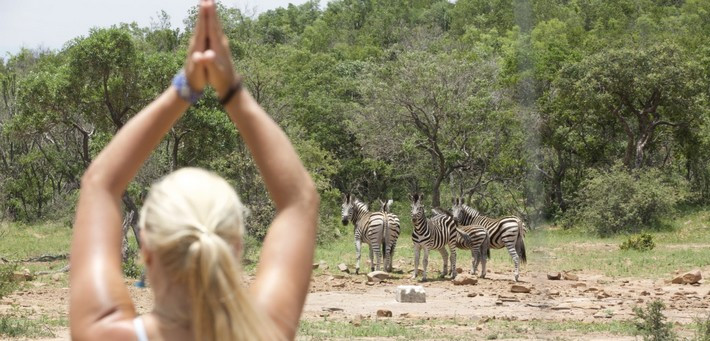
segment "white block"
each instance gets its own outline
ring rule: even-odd
[[[421,286],[403,285],[405,286],[398,286],[396,294],[396,301],[403,303],[426,303],[426,294],[424,288]]]

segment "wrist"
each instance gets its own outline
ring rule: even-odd
[[[243,87],[243,83],[241,77],[236,76],[233,81],[231,85],[225,90],[217,93],[221,94],[219,97],[220,105],[225,106],[234,99],[235,95],[242,91]]]
[[[184,69],[181,69],[174,77],[172,81],[172,87],[176,90],[178,97],[187,102],[193,104],[199,100],[202,96],[204,92],[194,90],[190,85],[186,76]]]

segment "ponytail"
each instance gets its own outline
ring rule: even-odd
[[[145,229],[147,245],[156,252],[157,257],[175,282],[183,285],[189,297],[190,312],[184,317],[190,320],[195,340],[278,340],[283,338],[276,330],[274,324],[263,311],[257,310],[241,281],[240,248],[235,250],[235,245],[241,245],[244,231],[244,209],[237,195],[228,183],[216,175],[200,169],[186,168],[173,173],[153,186],[141,214],[141,227]]]

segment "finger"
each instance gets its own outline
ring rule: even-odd
[[[190,54],[195,51],[204,51],[206,47],[206,37],[207,11],[205,5],[206,1],[204,0],[200,2],[198,14],[193,33],[193,36],[189,50]]]
[[[224,35],[217,13],[215,3],[211,0],[207,0],[207,21],[206,25],[208,33],[208,38],[211,45],[209,49],[224,50],[224,46],[222,46],[222,39]]]

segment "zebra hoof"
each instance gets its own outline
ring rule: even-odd
[[[358,269],[357,267],[355,272],[357,276],[359,273],[359,268]]]

